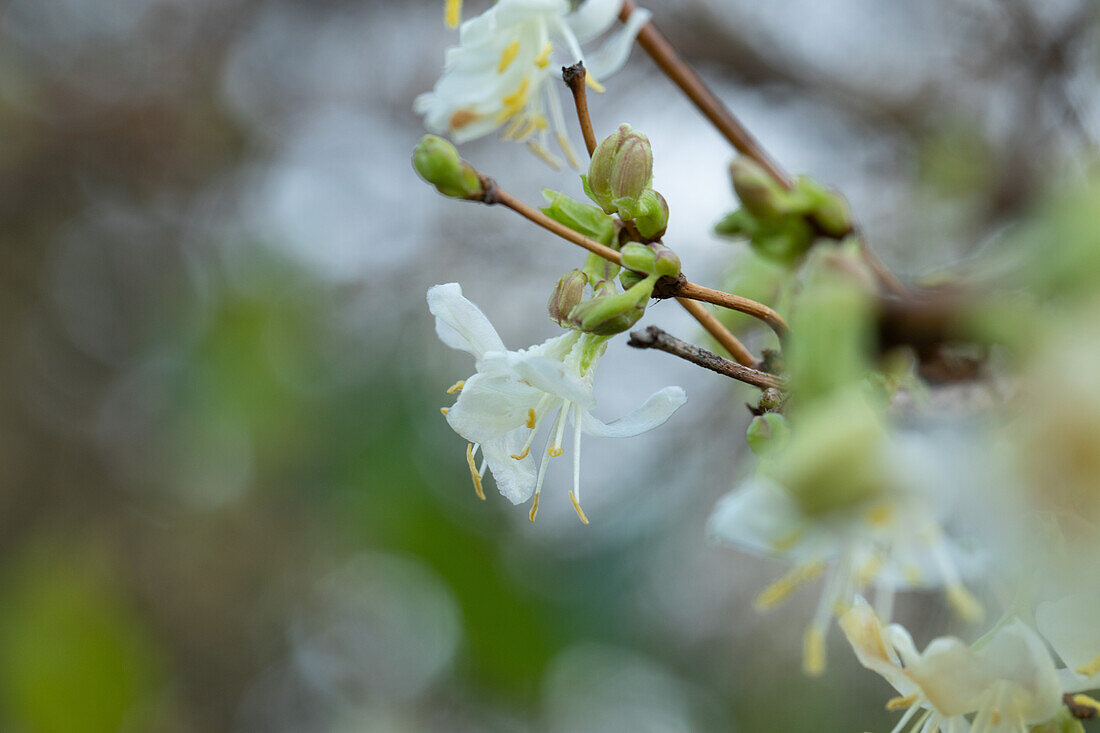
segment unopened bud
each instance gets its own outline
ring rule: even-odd
[[[432,184],[442,194],[449,197],[465,199],[480,199],[483,194],[483,186],[476,170],[460,158],[454,146],[442,138],[432,135],[425,135],[416,146],[412,158],[414,169],[426,181]]]
[[[633,131],[629,124],[623,124],[597,146],[593,153],[585,183],[587,193],[607,214],[618,212],[617,200],[624,199],[632,201],[640,197],[652,183],[653,154],[648,138],[642,133]]]
[[[790,427],[788,421],[780,413],[769,412],[753,418],[746,432],[746,439],[749,446],[755,455],[762,457],[783,446],[790,436]]]
[[[648,240],[657,240],[663,236],[667,228],[669,216],[669,208],[666,200],[660,193],[652,189],[647,189],[642,198],[646,205],[645,213],[635,217],[635,225],[640,235]]]
[[[852,219],[849,205],[840,193],[828,189],[806,176],[800,176],[791,195],[798,201],[799,207],[818,227],[822,233],[834,238],[841,238],[852,230]]]
[[[599,208],[576,201],[562,193],[544,189],[543,194],[550,206],[540,209],[548,216],[558,222],[607,246],[611,246],[616,234],[614,220]]]
[[[598,335],[613,335],[628,330],[643,316],[657,278],[653,276],[649,276],[624,293],[595,297],[576,306],[569,315],[569,319],[576,324],[581,331]]]
[[[628,243],[621,249],[623,266],[628,269],[653,275],[675,277],[680,274],[681,266],[680,260],[673,250],[660,243],[653,243],[649,245],[644,245],[637,243]]]
[[[758,217],[774,218],[787,212],[787,193],[779,183],[760,165],[748,157],[742,156],[735,159],[729,166],[734,189],[745,208]]]
[[[561,277],[550,297],[548,304],[548,311],[550,318],[564,328],[573,328],[575,324],[569,320],[569,314],[583,299],[585,287],[588,281],[587,275],[580,270],[574,269]]]
[[[625,269],[620,272],[619,280],[623,288],[628,290],[636,285],[646,279],[649,275]]]

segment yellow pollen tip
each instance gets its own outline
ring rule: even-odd
[[[812,626],[805,634],[803,645],[803,670],[806,675],[815,677],[821,675],[825,668],[826,657],[825,636],[822,629]]]
[[[1090,662],[1077,668],[1076,672],[1086,677],[1092,677],[1100,673],[1100,655],[1099,655]]]
[[[534,523],[539,506],[539,495],[536,493],[534,496],[533,504],[531,509],[529,513],[529,520]]]
[[[519,86],[512,93],[504,95],[501,101],[503,108],[498,116],[497,123],[502,124],[520,112],[526,105],[528,100],[530,89],[530,77],[524,77]]]
[[[446,407],[442,407],[441,406],[440,411],[443,416],[447,415],[450,409]]]
[[[1098,715],[1100,715],[1100,702],[1085,694],[1077,694],[1072,696],[1071,701],[1074,706],[1093,710]]]
[[[581,507],[573,491],[569,491],[569,496],[576,512],[581,521],[586,525],[588,525],[589,521]]]
[[[585,79],[586,85],[594,91],[598,93],[604,93],[605,89],[603,85],[594,78],[591,73],[587,73]]]
[[[477,468],[473,453],[473,443],[467,445],[466,456],[468,465],[477,496],[480,500],[485,501],[486,499],[483,488],[480,474]]]
[[[523,451],[519,454],[510,454],[511,458],[518,461],[523,459],[527,457],[530,451],[530,446],[526,446]]]
[[[896,697],[889,700],[886,704],[885,709],[890,712],[894,712],[912,707],[920,697],[915,693],[910,695],[902,697]]]
[[[562,165],[561,161],[542,145],[535,141],[531,140],[527,142],[528,149],[537,157],[554,170],[559,170]]]
[[[560,457],[564,453],[563,449],[559,448],[553,448],[553,447],[548,450],[548,455],[553,458]]]
[[[520,49],[520,45],[519,41],[513,41],[504,48],[498,66],[498,73],[503,73],[515,61]]]
[[[462,0],[445,0],[445,22],[448,27],[453,28],[458,26],[461,19]]]
[[[947,590],[946,594],[948,602],[959,617],[970,623],[979,623],[984,617],[984,609],[978,600],[962,585],[952,585]]]
[[[1002,716],[999,710],[992,710],[990,717],[990,721],[993,726],[999,726],[1002,720]]]
[[[878,527],[883,527],[893,519],[893,512],[891,507],[885,504],[881,504],[871,508],[866,512],[865,517],[866,521],[872,525]]]
[[[539,68],[546,68],[549,64],[553,46],[549,41],[544,47],[540,53],[534,60],[535,65]]]
[[[537,420],[535,411],[533,408],[529,408],[527,421],[526,422],[526,427],[530,429],[535,429]]]
[[[771,547],[777,552],[782,552],[790,549],[796,545],[800,540],[805,532],[801,529],[796,529],[771,541]]]
[[[754,608],[759,612],[770,610],[787,598],[792,592],[802,585],[814,579],[821,574],[825,567],[824,563],[816,562],[810,564],[796,567],[773,583],[760,593],[754,601]]]
[[[465,382],[464,380],[460,380],[454,384],[446,390],[446,394],[451,395],[460,392],[464,388]]]

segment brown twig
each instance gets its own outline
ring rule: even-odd
[[[677,301],[715,340],[719,342],[738,363],[747,367],[753,366],[756,362],[752,353],[726,328],[724,324],[701,304],[688,298],[678,297]]]
[[[789,327],[781,315],[770,307],[751,299],[698,285],[688,281],[684,280],[669,288],[670,294],[678,298],[687,298],[698,301],[706,302],[750,315],[766,323],[776,334],[781,340],[785,340],[789,332]]]
[[[697,365],[762,389],[772,388],[781,389],[785,388],[785,380],[770,374],[753,369],[724,358],[675,337],[655,326],[650,326],[645,329],[631,332],[628,345],[640,349],[657,349],[689,361]]]
[[[589,156],[592,155],[597,145],[597,139],[594,132],[588,108],[586,89],[586,70],[582,61],[576,64],[562,69],[563,80],[572,93],[579,122]]]

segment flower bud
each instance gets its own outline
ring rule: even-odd
[[[631,270],[658,276],[677,277],[680,273],[681,265],[680,260],[673,250],[660,243],[654,243],[647,245],[632,242],[624,245],[621,251],[623,266]]]
[[[550,206],[541,209],[543,213],[558,222],[607,246],[611,246],[616,235],[614,220],[599,208],[576,201],[562,193],[544,189],[543,194]]]
[[[585,182],[585,191],[608,214],[616,213],[619,208],[615,202],[620,199],[632,201],[640,197],[652,182],[653,154],[648,138],[642,133],[633,131],[630,125],[624,124],[602,141],[594,150]]]
[[[621,271],[619,278],[621,284],[624,289],[628,290],[636,285],[646,279],[649,275],[627,269]]]
[[[569,314],[575,307],[581,303],[588,280],[587,276],[582,270],[574,269],[561,277],[555,287],[548,302],[548,311],[550,318],[564,328],[573,328],[575,324],[569,320]]]
[[[734,189],[745,208],[757,217],[776,218],[787,212],[787,193],[779,183],[760,165],[748,157],[742,156],[735,159],[729,166]]]
[[[846,200],[838,192],[827,189],[806,176],[800,176],[794,187],[793,197],[798,200],[799,207],[818,227],[822,233],[834,238],[840,238],[852,230],[852,220],[850,209]]]
[[[770,412],[753,418],[746,432],[746,441],[755,455],[762,457],[783,446],[790,436],[790,427],[788,421],[780,413]]]
[[[476,170],[460,158],[453,145],[442,138],[432,135],[425,135],[416,146],[412,157],[413,167],[423,179],[434,186],[442,194],[449,197],[464,199],[479,199],[483,194],[482,183]]]
[[[592,298],[575,307],[569,315],[569,320],[578,325],[579,330],[588,333],[608,336],[623,332],[632,327],[643,316],[657,278],[651,275],[623,293]]]
[[[635,217],[635,225],[641,236],[648,240],[657,240],[663,236],[667,228],[669,216],[669,208],[666,200],[660,193],[652,189],[647,189],[642,198],[647,203],[645,213]]]

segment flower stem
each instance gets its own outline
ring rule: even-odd
[[[756,362],[754,356],[725,326],[724,324],[701,304],[686,297],[676,297],[677,301],[691,316],[695,318],[714,339],[719,342],[738,363],[746,367],[752,367]]]
[[[688,299],[706,302],[750,315],[766,323],[776,334],[781,340],[785,340],[789,332],[789,327],[781,315],[770,307],[751,299],[698,285],[688,281],[683,281],[671,290],[678,299]]]
[[[572,93],[579,122],[589,156],[592,155],[597,145],[597,139],[594,132],[588,108],[586,89],[586,70],[582,61],[574,65],[563,68],[563,80]]]
[[[706,350],[686,342],[669,334],[656,326],[650,326],[645,329],[631,332],[628,345],[640,349],[657,349],[681,358],[703,367],[762,389],[772,388],[783,389],[786,385],[785,380],[768,373],[756,370],[718,356]]]

